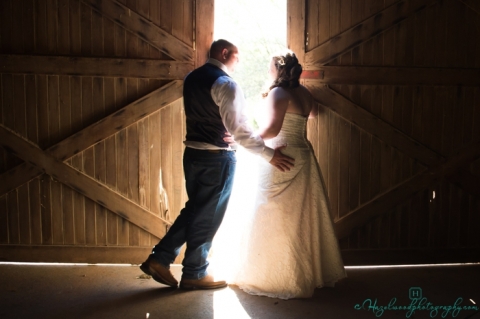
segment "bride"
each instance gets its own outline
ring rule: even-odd
[[[293,52],[272,57],[269,69],[269,74],[272,84],[265,95],[264,115],[260,122],[259,134],[271,148],[287,145],[281,152],[295,159],[295,165],[289,172],[282,172],[267,163],[257,162],[255,156],[245,152],[238,154],[238,165],[231,199],[223,222],[214,240],[212,262],[216,274],[224,277],[232,284],[237,285],[247,293],[285,299],[312,297],[315,287],[332,286],[346,275],[332,223],[326,191],[321,173],[310,144],[306,137],[306,127],[308,118],[316,115],[313,98],[307,89],[299,83],[302,68]]]

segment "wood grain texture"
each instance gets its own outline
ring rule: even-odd
[[[187,73],[193,70],[193,62],[187,62],[166,61],[158,60],[129,59],[109,58],[70,57],[54,56],[39,56],[17,55],[0,55],[1,67],[2,71],[6,73],[25,74],[71,75],[80,76],[124,77],[141,78],[150,78],[174,80],[183,80]]]
[[[409,17],[416,12],[434,4],[437,0],[405,0],[397,2],[393,5],[386,8],[365,21],[339,34],[312,50],[305,55],[305,63],[307,67],[320,66],[325,64],[364,42],[396,25]]]
[[[193,52],[191,47],[180,41],[171,34],[163,30],[134,11],[130,10],[125,6],[115,1],[109,0],[102,1],[92,0],[81,0],[81,2],[87,5],[115,22],[125,28],[130,32],[143,39],[156,48],[178,61],[193,61]]]
[[[72,188],[92,200],[109,209],[129,221],[150,232],[158,237],[162,237],[165,233],[168,222],[152,214],[125,197],[112,191],[102,184],[82,173],[59,161],[23,139],[11,131],[2,126],[0,128],[1,146],[8,149],[19,156],[39,167],[55,179]],[[49,179],[44,179],[45,192],[49,192],[46,198],[50,197]],[[45,211],[46,216],[50,219],[50,206]],[[46,237],[45,240],[51,241],[51,230],[49,230],[50,238]],[[87,234],[93,230],[89,227]],[[49,221],[45,226],[52,225]],[[89,236],[87,236],[87,244],[89,241]]]
[[[377,85],[405,85],[412,86],[417,85],[472,86],[476,86],[480,85],[480,69],[470,68],[471,69],[449,68],[423,68],[401,67],[380,67],[358,66],[325,66],[313,69],[306,69],[302,74],[302,79],[314,80],[322,84],[338,84]]]
[[[92,145],[110,136],[119,130],[158,110],[181,97],[181,92],[182,82],[175,81],[143,97],[111,115],[73,135],[50,148],[48,152],[58,159],[64,161]],[[40,172],[28,165],[22,165],[2,175],[5,177],[0,193],[4,193],[6,189],[13,189],[37,176]]]

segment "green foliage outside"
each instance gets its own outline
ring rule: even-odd
[[[249,117],[253,119],[256,110],[262,103],[261,93],[266,89],[267,71],[272,55],[286,51],[286,0],[215,0],[215,26],[214,39],[222,38],[234,43],[240,50],[240,63],[236,71],[232,76],[241,86],[247,99]]]

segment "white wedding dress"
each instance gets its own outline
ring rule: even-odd
[[[287,113],[281,130],[277,137],[267,141],[267,145],[274,148],[287,143],[287,147],[281,152],[295,158],[295,167],[289,172],[281,172],[265,161],[245,151],[239,151],[237,169],[232,196],[223,222],[213,242],[211,264],[217,274],[238,286],[247,293],[285,299],[311,297],[316,287],[331,286],[346,275],[332,223],[324,183],[310,144],[306,138],[306,128],[307,118],[297,114]]]

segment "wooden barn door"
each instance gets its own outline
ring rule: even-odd
[[[288,2],[289,45],[300,57],[304,65],[303,82],[312,92],[320,107],[320,116],[309,124],[309,137],[314,147],[327,186],[336,228],[346,264],[389,264],[443,262],[479,262],[480,246],[480,105],[480,4],[476,0],[292,0]]]
[[[182,162],[184,130],[184,119],[181,96],[183,77],[198,64],[203,64],[213,35],[213,0],[158,0],[5,0],[0,2],[0,59],[1,63],[0,166],[0,260],[18,261],[89,262],[141,262],[178,214],[185,201]]]

